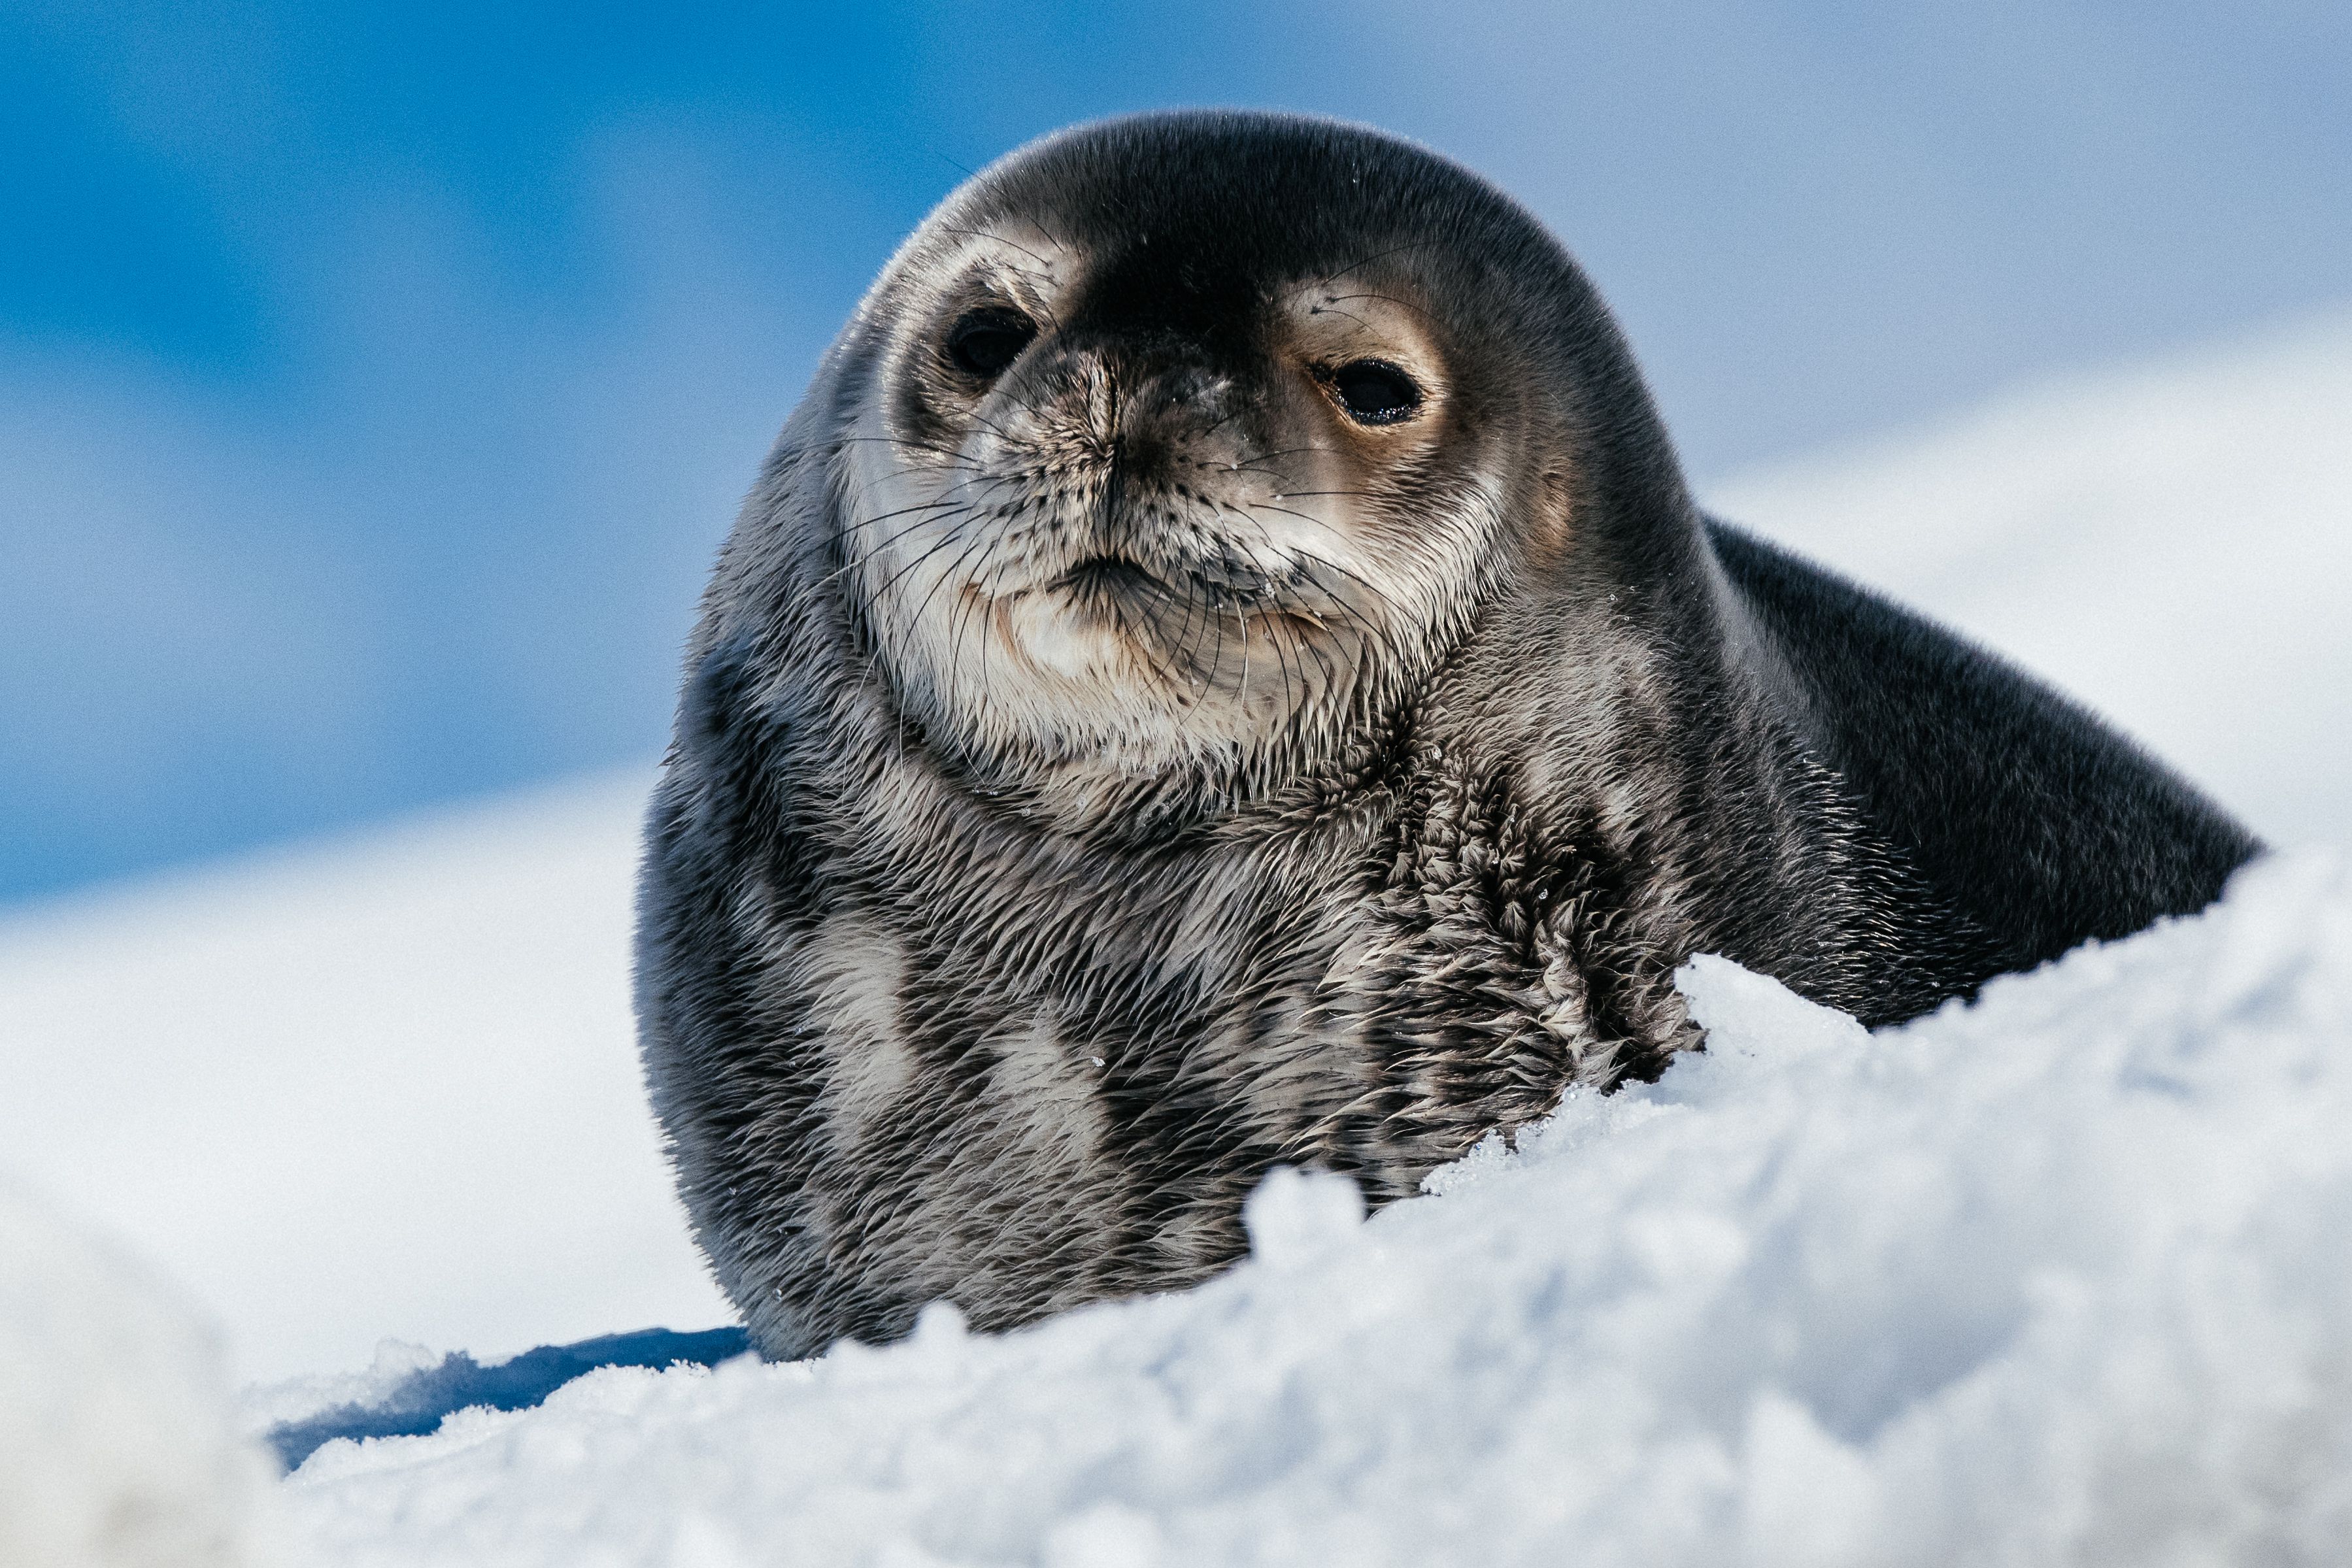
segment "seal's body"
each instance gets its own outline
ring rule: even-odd
[[[763,1350],[779,1356],[905,1331],[922,1302],[946,1297],[992,1328],[1099,1297],[1196,1281],[1241,1251],[1241,1198],[1275,1163],[1331,1167],[1392,1199],[1485,1133],[1543,1115],[1568,1085],[1649,1076],[1696,1040],[1670,977],[1693,952],[1718,952],[1874,1023],[1908,1018],[1997,974],[2205,904],[2256,846],[2242,831],[2086,714],[1950,634],[1696,512],[1638,374],[1603,306],[1540,225],[1475,177],[1422,151],[1353,128],[1255,115],[1113,121],[1017,152],[956,194],[908,241],[826,358],[730,538],[691,646],[675,747],[653,808],[640,912],[639,1006],[647,1071],[698,1236]]]

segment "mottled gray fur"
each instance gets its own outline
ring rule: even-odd
[[[1696,1040],[1669,977],[1695,951],[1718,952],[1873,1022],[1909,1017],[2004,971],[2208,902],[2254,841],[2189,789],[2077,708],[1948,633],[1696,512],[1634,364],[1604,307],[1548,233],[1487,184],[1433,155],[1360,129],[1265,116],[1181,114],[1086,127],[1018,152],[961,189],[907,243],[824,360],[728,541],[691,644],[675,745],[652,811],[641,903],[638,998],[647,1074],[698,1237],[765,1353],[898,1334],[939,1297],[995,1328],[1090,1300],[1195,1282],[1240,1253],[1242,1197],[1277,1162],[1339,1169],[1391,1200],[1485,1133],[1545,1114],[1568,1085],[1649,1076]]]

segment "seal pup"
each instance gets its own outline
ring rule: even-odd
[[[952,194],[897,253],[821,363],[726,542],[689,647],[674,744],[651,810],[640,898],[637,998],[647,1079],[698,1236],[761,1349],[778,1358],[903,1333],[935,1298],[996,1329],[1094,1299],[1196,1282],[1243,1252],[1242,1198],[1277,1163],[1344,1171],[1381,1203],[1483,1135],[1546,1114],[1567,1087],[1650,1076],[1696,1040],[1670,977],[1694,952],[1719,953],[1874,1024],[1903,1019],[2076,945],[2204,905],[2258,845],[2244,831],[2083,710],[1954,635],[1697,511],[1626,344],[1586,278],[1539,224],[1478,177],[1416,146],[1336,122],[1200,112],[1123,120],[1066,131],[1012,154]]]

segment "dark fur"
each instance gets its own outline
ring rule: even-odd
[[[647,1072],[698,1236],[764,1351],[778,1356],[905,1332],[921,1302],[944,1296],[992,1328],[1096,1298],[1197,1281],[1241,1252],[1240,1200],[1276,1162],[1347,1171],[1385,1202],[1485,1133],[1544,1115],[1567,1085],[1651,1076],[1694,1039],[1670,976],[1694,952],[1718,952],[1874,1024],[1909,1018],[2001,973],[2207,904],[2256,842],[2188,787],[2080,709],[1952,634],[1695,510],[1646,392],[1606,309],[1542,228],[1475,177],[1413,148],[1346,127],[1260,117],[1187,116],[1092,127],[1015,156],[954,198],[927,233],[1019,214],[1104,261],[1066,322],[1165,356],[1219,354],[1262,285],[1381,265],[1438,302],[1457,384],[1444,455],[1507,476],[1496,538],[1452,629],[1364,642],[1342,705],[1290,725],[1265,759],[1142,779],[1087,820],[1055,814],[1045,767],[957,739],[906,695],[845,574],[839,465],[847,414],[882,392],[881,326],[922,299],[903,256],[831,353],[730,539],[691,649],[675,747],[652,810],[641,903],[638,996]],[[1462,494],[1451,469],[1414,476],[1432,498]]]

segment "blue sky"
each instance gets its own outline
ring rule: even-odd
[[[1488,172],[1554,224],[1622,312],[1697,476],[1929,417],[2020,380],[2211,340],[2352,298],[2352,7],[2333,0],[2248,8],[2166,4],[1421,6],[887,5],[851,8],[214,5],[0,7],[0,901],[24,898],[656,751],[698,582],[743,487],[824,344],[896,241],[969,167],[1070,120],[1156,105],[1238,103],[1339,113],[1419,137]]]

